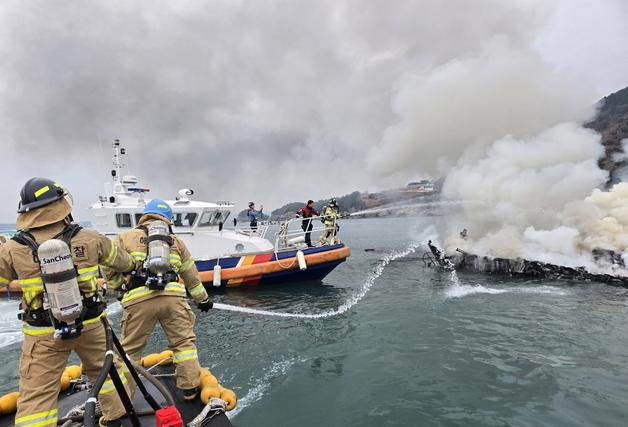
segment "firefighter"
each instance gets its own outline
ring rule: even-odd
[[[321,244],[334,244],[336,241],[336,235],[339,230],[339,226],[337,223],[337,219],[341,217],[335,198],[331,198],[327,206],[323,210],[323,215],[322,220],[326,227],[326,229],[321,238]]]
[[[123,317],[121,323],[122,345],[129,356],[135,361],[139,361],[148,339],[158,321],[166,335],[176,368],[176,384],[186,400],[194,399],[199,391],[199,381],[200,367],[195,343],[196,339],[194,332],[195,316],[186,298],[186,290],[196,302],[199,309],[206,312],[211,308],[212,304],[200,279],[194,261],[184,243],[173,234],[171,230],[173,215],[171,208],[164,200],[154,199],[146,204],[143,215],[139,220],[137,228],[118,236],[117,240],[121,249],[130,253],[136,261],[144,265],[127,278],[105,268],[108,289],[118,289],[124,292],[121,301],[123,308]]]
[[[83,370],[92,382],[96,380],[105,360],[106,342],[105,330],[100,318],[105,316],[103,299],[97,281],[99,264],[120,272],[127,272],[134,269],[133,259],[105,236],[93,230],[82,229],[79,225],[72,223],[72,203],[68,192],[54,181],[43,178],[31,178],[21,189],[16,228],[21,231],[0,247],[0,285],[6,286],[16,279],[23,293],[19,317],[23,322],[24,338],[19,366],[19,394],[15,425],[21,427],[56,426],[58,417],[56,406],[62,372],[72,350],[77,353],[82,362]],[[99,395],[103,416],[99,423],[104,426],[120,426],[125,411],[111,380],[107,378]],[[74,296],[76,306],[81,307],[71,326],[58,320],[59,312],[51,302],[67,298],[69,290]],[[59,274],[46,274],[45,267],[59,260],[69,262],[69,266],[59,280]],[[39,259],[38,254],[51,244],[65,248],[66,253]],[[54,281],[66,280],[74,285],[74,289],[56,287]]]

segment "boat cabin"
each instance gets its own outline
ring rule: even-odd
[[[236,254],[271,251],[275,246],[267,240],[254,235],[223,229],[234,207],[232,202],[203,202],[190,199],[194,192],[190,189],[181,189],[175,200],[165,200],[173,209],[173,232],[181,238],[196,259],[211,259]],[[137,226],[146,204],[153,197],[145,197],[149,189],[138,186],[138,178],[133,175],[122,175],[122,166],[121,157],[126,153],[117,140],[114,144],[113,167],[111,171],[112,183],[105,184],[105,196],[99,196],[98,201],[90,206],[89,210],[92,226],[103,234],[112,237],[132,229]]]

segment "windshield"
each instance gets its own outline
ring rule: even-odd
[[[216,226],[220,223],[224,223],[230,214],[230,211],[204,211],[199,222],[198,226],[201,227],[212,226]]]
[[[174,213],[173,218],[173,225],[177,227],[192,227],[194,224],[198,215],[197,213],[193,212],[184,212],[180,213]]]

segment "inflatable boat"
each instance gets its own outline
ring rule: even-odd
[[[208,397],[212,393],[203,393],[194,400],[185,401],[175,384],[174,364],[168,362],[168,355],[153,358],[157,363],[145,368],[129,361],[106,320],[103,320],[107,331],[107,354],[103,368],[95,384],[89,384],[84,377],[80,375],[80,367],[75,366],[79,371],[75,376],[68,367],[62,376],[62,389],[58,401],[58,420],[57,425],[67,427],[93,427],[99,425],[100,413],[96,398],[108,374],[119,393],[127,411],[127,415],[122,422],[124,426],[171,427],[231,427],[232,425],[226,415],[226,411],[234,408],[236,404],[235,395],[229,390],[225,401],[220,397]],[[125,391],[117,371],[113,366],[113,350],[114,346],[138,384],[135,398],[131,401]],[[14,426],[17,391],[0,397],[0,427]],[[207,388],[225,390],[213,377]],[[208,403],[203,403],[200,396],[202,396]],[[206,374],[211,375],[207,370]],[[221,392],[217,391],[216,396]]]

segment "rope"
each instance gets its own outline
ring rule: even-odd
[[[212,418],[218,414],[225,412],[226,402],[221,399],[217,398],[211,398],[208,402],[203,410],[189,423],[188,422],[188,427],[200,427],[208,425]],[[213,412],[209,418],[207,417],[210,412]]]
[[[277,250],[274,251],[276,262],[282,269],[288,270],[286,269],[290,269],[294,266],[295,262],[297,262],[296,254],[295,252],[295,256],[287,267],[283,265],[282,264],[279,259]]]

